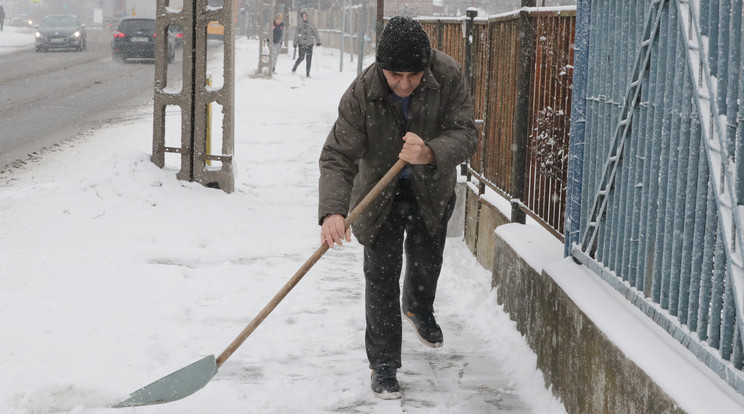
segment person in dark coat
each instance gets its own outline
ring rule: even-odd
[[[364,247],[366,325],[365,342],[369,366],[372,370],[371,387],[374,394],[383,399],[399,398],[401,393],[396,370],[401,367],[402,316],[410,322],[419,338],[425,345],[436,348],[443,345],[443,334],[434,317],[434,300],[442,263],[447,224],[454,207],[457,166],[471,157],[476,148],[476,130],[472,100],[463,74],[453,58],[437,50],[431,50],[428,37],[421,24],[411,18],[395,17],[388,22],[378,42],[376,60],[357,77],[341,98],[338,117],[323,146],[320,157],[319,202],[318,218],[321,225],[321,242],[331,247],[350,241],[350,232],[344,229],[343,220],[399,158],[408,162],[397,180],[393,180],[352,226],[353,234]],[[404,253],[406,260],[402,293],[399,284]]]
[[[272,24],[272,37],[273,37],[271,45],[271,63],[272,71],[276,73],[276,64],[283,40],[285,24],[283,20],[283,13],[276,13],[275,17]]]
[[[4,20],[6,16],[6,14],[2,6],[0,6],[0,31],[3,31],[4,29]]]
[[[298,57],[293,66],[292,72],[295,72],[300,63],[306,58],[306,76],[310,78],[310,73],[313,50],[313,45],[322,46],[315,26],[308,18],[307,12],[301,12],[301,20],[298,25],[293,44],[294,48],[298,48],[299,53]]]

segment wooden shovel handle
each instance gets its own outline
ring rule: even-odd
[[[219,356],[216,360],[218,368],[237,350],[250,335],[264,320],[299,282],[312,267],[324,254],[328,249],[328,244],[322,244],[313,254],[271,300],[254,318],[232,342]],[[367,209],[370,205],[390,182],[397,176],[406,164],[406,161],[398,160],[393,166],[372,189],[344,220],[345,229],[348,229],[358,216]]]

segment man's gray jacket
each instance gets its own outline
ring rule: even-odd
[[[297,27],[295,36],[293,46],[311,46],[316,43],[320,43],[320,39],[318,33],[314,24],[310,20],[305,21],[301,19],[300,20]]]
[[[476,149],[476,128],[474,120],[472,100],[466,82],[458,65],[450,56],[433,49],[430,62],[418,87],[410,97],[408,120],[404,119],[400,98],[396,98],[387,84],[381,68],[374,63],[362,72],[347,90],[340,101],[338,118],[326,140],[320,156],[319,203],[319,222],[331,214],[347,215],[396,162],[404,142],[401,138],[409,131],[419,135],[433,151],[436,163],[432,165],[409,165],[412,183],[419,207],[428,229],[432,234],[437,230],[456,183],[458,165],[471,157]],[[361,244],[370,246],[389,212],[397,184],[395,179],[357,220],[352,226],[353,233]]]

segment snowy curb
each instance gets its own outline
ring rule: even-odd
[[[744,398],[734,392],[686,349],[650,320],[622,296],[587,269],[562,256],[562,245],[557,240],[546,238],[544,230],[536,226],[508,224],[496,228],[495,235],[493,282],[498,291],[498,298],[538,356],[538,365],[556,395],[560,397],[568,412],[599,412],[744,413]]]

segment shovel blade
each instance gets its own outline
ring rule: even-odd
[[[170,374],[130,394],[130,398],[110,406],[115,408],[152,405],[166,403],[178,400],[186,397],[194,393],[204,387],[214,376],[217,372],[217,363],[214,355],[210,355],[196,362]]]

